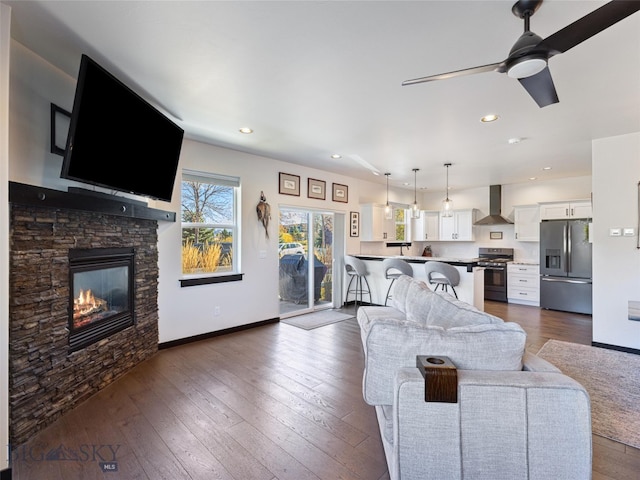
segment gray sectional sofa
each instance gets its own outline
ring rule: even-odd
[[[590,403],[586,389],[541,358],[525,352],[526,333],[519,325],[485,313],[442,292],[434,293],[424,283],[403,275],[395,282],[390,307],[361,306],[357,313],[365,356],[363,391],[365,402],[375,406],[391,480],[441,480],[470,479],[491,480],[590,479],[592,461]],[[457,403],[425,402],[425,380],[416,366],[417,355],[447,356],[457,368]]]

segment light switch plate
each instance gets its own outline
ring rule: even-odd
[[[621,236],[622,233],[621,228],[610,228],[609,232],[609,236]]]
[[[634,236],[635,234],[635,229],[633,228],[624,228],[623,231],[623,236]]]

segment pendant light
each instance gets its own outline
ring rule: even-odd
[[[393,217],[393,210],[389,203],[389,179],[390,173],[385,173],[386,179],[386,198],[385,215],[385,219],[390,221]]]
[[[449,199],[448,194],[449,187],[448,176],[448,170],[452,163],[446,163],[443,165],[447,168],[446,179],[446,197],[444,201],[443,199],[442,206],[441,217],[449,217],[453,216],[453,202]]]
[[[414,173],[414,202],[411,209],[411,217],[415,219],[420,218],[420,211],[419,206],[417,202],[417,174],[418,168],[413,168],[415,169],[412,169]]]

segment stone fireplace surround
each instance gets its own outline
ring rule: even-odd
[[[82,198],[77,203],[65,193],[10,183],[9,364],[10,443],[18,446],[80,403],[106,386],[141,362],[153,356],[158,351],[158,313],[157,290],[158,279],[157,220],[124,214],[126,207],[117,207],[118,214],[103,213],[114,208],[99,200],[97,211],[85,211],[94,203]],[[76,248],[116,248],[133,247],[135,251],[135,324],[74,353],[69,351],[69,260],[69,250]],[[161,212],[161,220],[176,215],[147,209],[143,216],[154,217],[156,212]],[[83,207],[59,208],[68,204]]]

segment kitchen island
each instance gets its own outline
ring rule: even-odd
[[[429,257],[417,256],[392,256],[357,254],[351,255],[365,261],[368,272],[367,277],[371,290],[371,300],[372,304],[384,305],[387,291],[391,282],[385,278],[382,261],[387,258],[399,258],[408,262],[413,270],[414,278],[427,282],[424,264],[429,261],[438,261],[450,264],[456,267],[460,274],[460,284],[455,287],[459,299],[474,306],[480,310],[484,310],[484,267],[477,266],[478,258],[472,258]]]

